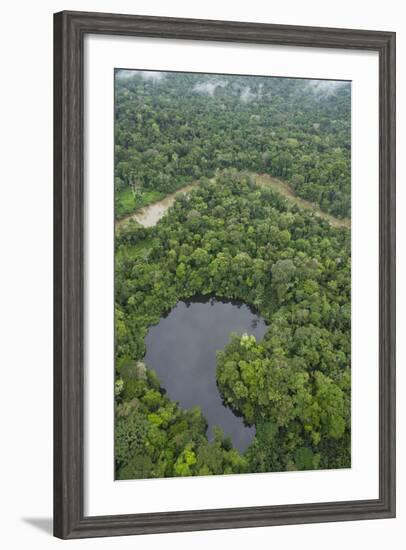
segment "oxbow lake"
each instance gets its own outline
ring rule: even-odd
[[[254,335],[260,341],[266,332],[266,326],[261,317],[245,304],[233,302],[224,302],[213,298],[195,299],[189,302],[180,301],[157,325],[151,327],[146,337],[146,351],[145,361],[148,366],[156,371],[162,385],[171,399],[178,402],[182,408],[190,408],[198,405],[208,423],[208,439],[213,440],[213,426],[219,426],[225,435],[231,438],[234,447],[240,451],[245,451],[255,435],[255,428],[245,426],[242,418],[237,416],[223,403],[216,384],[216,352],[224,348],[229,341],[231,333],[241,334],[246,333]]]

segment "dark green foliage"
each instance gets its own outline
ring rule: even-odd
[[[162,73],[161,78],[147,78],[145,74],[118,72],[116,76],[116,116],[115,163],[116,218],[120,217],[180,187],[186,183],[202,177],[213,177],[217,169],[233,168],[270,174],[288,180],[298,196],[318,204],[325,211],[342,218],[350,215],[350,84],[280,78],[225,76],[172,73]]]
[[[118,478],[158,477],[345,467],[350,467],[350,231],[329,226],[328,222],[294,206],[270,189],[257,187],[249,175],[230,170],[218,173],[215,181],[202,180],[195,190],[179,199],[156,226],[146,229],[133,224],[117,232],[115,248],[147,246],[134,256],[116,254],[116,469]],[[257,309],[269,326],[261,343],[248,335],[232,338],[228,346],[218,354],[217,383],[225,403],[257,429],[254,441],[243,455],[232,448],[231,442],[218,432],[213,442],[207,442],[206,423],[199,409],[183,410],[166,396],[155,374],[142,363],[145,352],[144,338],[150,325],[154,324],[180,300],[203,294],[243,301]]]

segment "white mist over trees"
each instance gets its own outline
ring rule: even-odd
[[[202,176],[212,177],[217,169],[234,168],[269,174],[286,180],[299,197],[318,204],[322,210],[341,218],[350,217],[350,179],[351,87],[349,82],[280,78],[121,70],[116,72],[117,111],[116,116],[116,186],[118,201],[115,214],[120,218],[134,209],[136,203],[128,198],[124,191],[138,187],[138,205],[142,206],[149,196],[157,198],[156,191],[164,195]],[[147,195],[153,189],[155,194]]]

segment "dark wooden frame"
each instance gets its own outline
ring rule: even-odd
[[[54,535],[61,538],[73,538],[276,525],[381,518],[395,517],[395,33],[373,31],[307,27],[110,14],[73,12],[61,12],[54,15]],[[380,263],[379,318],[380,326],[379,364],[379,499],[372,500],[156,513],[85,517],[83,511],[83,199],[83,37],[87,34],[101,34],[271,44],[375,51],[379,53],[380,105],[380,172],[379,195],[380,206],[379,229]]]

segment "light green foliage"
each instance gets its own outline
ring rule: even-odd
[[[130,187],[123,187],[119,190],[116,189],[115,198],[115,217],[119,219],[141,208],[161,199],[165,196],[165,193],[154,190],[141,190],[135,195]]]
[[[207,84],[215,85],[219,77],[207,75],[166,73],[159,82],[148,80],[135,71],[132,78],[116,76],[115,176],[116,198],[116,217],[119,218],[179,188],[186,183],[204,176],[212,178],[217,169],[234,168],[268,173],[285,179],[292,185],[299,196],[317,204],[324,210],[338,217],[350,217],[350,84],[343,83],[325,92],[315,89],[308,81],[281,78],[222,76],[222,86],[216,86],[213,93],[203,93]],[[244,95],[244,90],[249,90],[249,95]],[[203,92],[199,92],[199,86],[203,86]]]
[[[180,476],[187,476],[192,475],[192,467],[196,464],[197,460],[195,453],[191,450],[191,446],[187,446],[179,456],[175,462],[174,469],[175,475]]]
[[[220,87],[210,96],[192,91],[198,77],[191,75],[166,75],[166,86],[137,77],[117,81],[116,132],[116,196],[148,201],[149,193],[167,194],[192,179],[203,176],[196,189],[178,199],[156,226],[147,229],[133,222],[121,226],[116,235],[115,283],[116,317],[116,476],[121,479],[350,467],[350,312],[350,231],[336,227],[291,203],[267,187],[257,187],[243,170],[263,171],[288,179],[298,194],[337,216],[349,216],[349,88],[343,87],[316,102],[312,90],[288,79],[249,81],[256,99],[240,100],[246,82],[243,77],[235,79],[237,93]],[[232,336],[228,345],[217,354],[217,383],[225,404],[256,428],[256,436],[245,454],[238,453],[218,429],[212,442],[206,436],[207,423],[198,408],[183,410],[167,397],[155,372],[142,362],[145,354],[144,339],[150,326],[154,324],[179,301],[202,295],[241,300],[257,309],[268,325],[262,342],[249,335]],[[117,208],[117,218],[125,210]]]
[[[127,462],[118,464],[118,476],[140,476],[205,475],[237,472],[342,467],[349,465],[350,418],[350,318],[346,311],[349,303],[350,263],[349,250],[350,236],[347,230],[334,228],[305,212],[280,202],[279,197],[265,189],[258,190],[243,173],[230,172],[219,174],[215,182],[205,184],[191,193],[187,199],[178,200],[165,218],[155,227],[148,230],[134,226],[118,234],[117,244],[142,242],[144,238],[153,243],[147,255],[116,262],[116,294],[117,306],[116,345],[119,392],[116,399],[122,415],[141,417],[148,427],[143,443],[143,453],[150,458],[150,463],[135,453]],[[199,410],[183,411],[162,394],[156,374],[140,362],[145,352],[144,337],[150,325],[159,322],[161,315],[182,299],[190,298],[197,294],[205,294],[243,300],[257,308],[268,324],[268,332],[260,343],[252,335],[234,336],[227,347],[218,353],[217,383],[225,403],[257,429],[257,436],[243,457],[220,435],[211,443],[205,438],[206,424]],[[187,223],[191,211],[205,211],[196,225]],[[289,248],[284,240],[268,238],[289,231]],[[137,405],[133,412],[123,405],[135,400]]]

